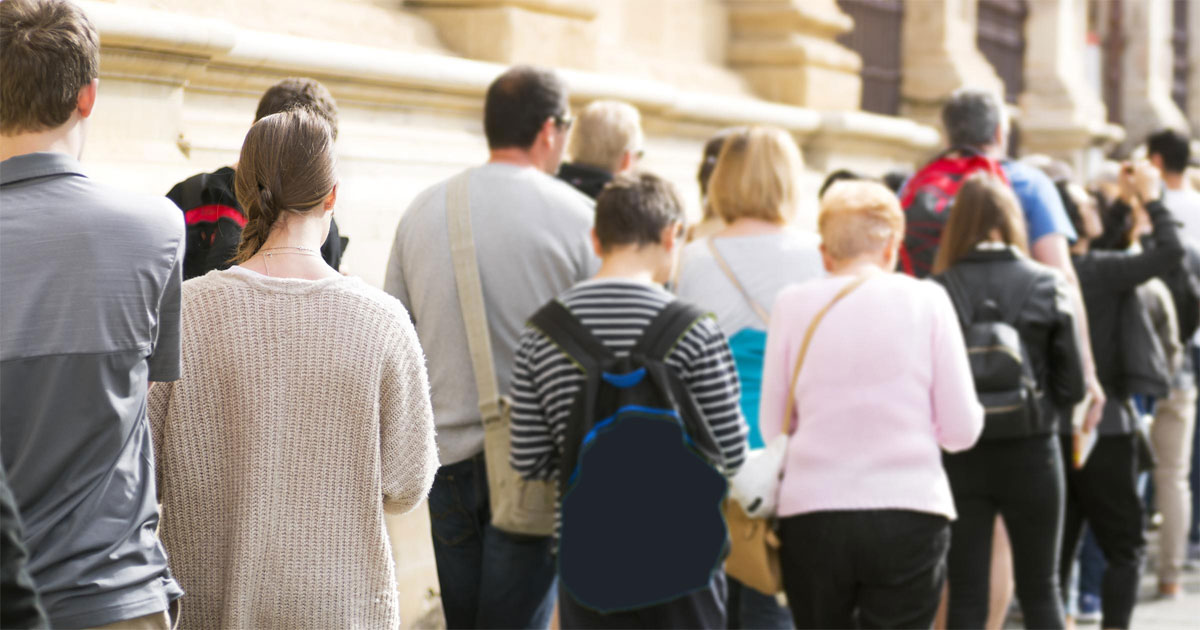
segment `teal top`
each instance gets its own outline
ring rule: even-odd
[[[752,328],[744,328],[728,339],[741,386],[740,406],[748,427],[748,442],[751,449],[763,448],[765,444],[759,426],[759,410],[765,350],[767,335],[766,331]]]

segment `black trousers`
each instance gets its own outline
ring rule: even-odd
[[[1090,526],[1108,564],[1101,585],[1103,628],[1129,628],[1133,609],[1136,602],[1141,568],[1146,546],[1143,530],[1143,510],[1136,488],[1137,466],[1137,448],[1134,435],[1100,436],[1083,469],[1077,471],[1070,467],[1067,473],[1067,500],[1062,553],[1060,567],[1061,583],[1067,584],[1085,521]],[[1072,449],[1070,436],[1062,436],[1062,448],[1066,462]]]
[[[949,524],[944,516],[906,510],[817,511],[785,518],[780,521],[781,558],[784,586],[796,628],[930,628],[933,623],[946,573],[945,562],[950,540]]]
[[[988,616],[990,567],[995,518],[998,514],[1003,517],[1011,543],[1017,596],[1028,628],[1061,629],[1065,623],[1058,573],[1064,509],[1065,483],[1060,445],[1057,436],[1046,435],[1026,438],[981,441],[969,451],[944,455],[944,464],[954,496],[958,518],[951,526],[951,545],[948,557],[949,598],[947,628],[984,628]]]
[[[604,614],[584,606],[573,599],[566,588],[560,584],[559,593],[559,623],[562,630],[609,629],[643,629],[676,628],[722,630],[726,628],[726,610],[727,586],[724,571],[717,571],[709,587],[668,602],[630,611]]]

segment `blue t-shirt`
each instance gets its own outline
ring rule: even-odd
[[[1029,244],[1031,248],[1041,237],[1051,234],[1062,234],[1071,242],[1076,239],[1076,235],[1056,187],[1049,177],[1040,170],[1020,161],[1004,160],[1002,167],[1022,208],[1026,220]]]

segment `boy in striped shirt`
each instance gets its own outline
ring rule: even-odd
[[[661,287],[674,273],[683,244],[685,215],[674,188],[663,179],[645,173],[615,178],[598,198],[592,240],[602,264],[596,276],[573,287],[556,298],[602,343],[617,356],[628,355],[654,317],[676,298]],[[513,371],[511,464],[525,479],[557,479],[573,399],[584,383],[584,372],[540,331],[527,326],[519,344]],[[740,386],[727,341],[712,317],[705,317],[687,331],[667,355],[665,363],[681,377],[696,400],[702,422],[707,424],[719,447],[721,469],[731,477],[745,460],[747,428],[739,407]],[[625,613],[603,615],[574,602],[565,589],[560,589],[560,620],[563,628],[612,626],[725,628],[724,576],[719,570],[710,587],[665,603]]]

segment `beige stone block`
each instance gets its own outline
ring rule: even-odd
[[[856,110],[861,100],[861,80],[859,76],[842,70],[818,66],[796,64],[792,67],[749,67],[742,70],[743,75],[757,94],[766,99],[778,102],[800,104],[816,110]]]
[[[468,58],[505,64],[528,63],[542,65],[559,65],[589,70],[596,66],[596,35],[589,18],[575,15],[536,11],[524,6],[505,6],[494,2],[495,6],[440,8],[417,6],[414,11],[435,25],[442,41],[448,48]]]
[[[789,0],[758,1],[730,0],[728,6],[730,23],[729,64],[743,75],[756,94],[770,100],[822,110],[858,109],[861,92],[861,60],[858,55],[835,41],[836,36],[852,28],[853,21],[838,9],[833,0],[811,0],[804,2]]]
[[[975,0],[923,0],[919,2],[907,2],[903,19],[901,105],[903,115],[926,124],[937,125],[941,105],[956,89],[969,86],[1003,93],[1003,83],[976,45]]]

